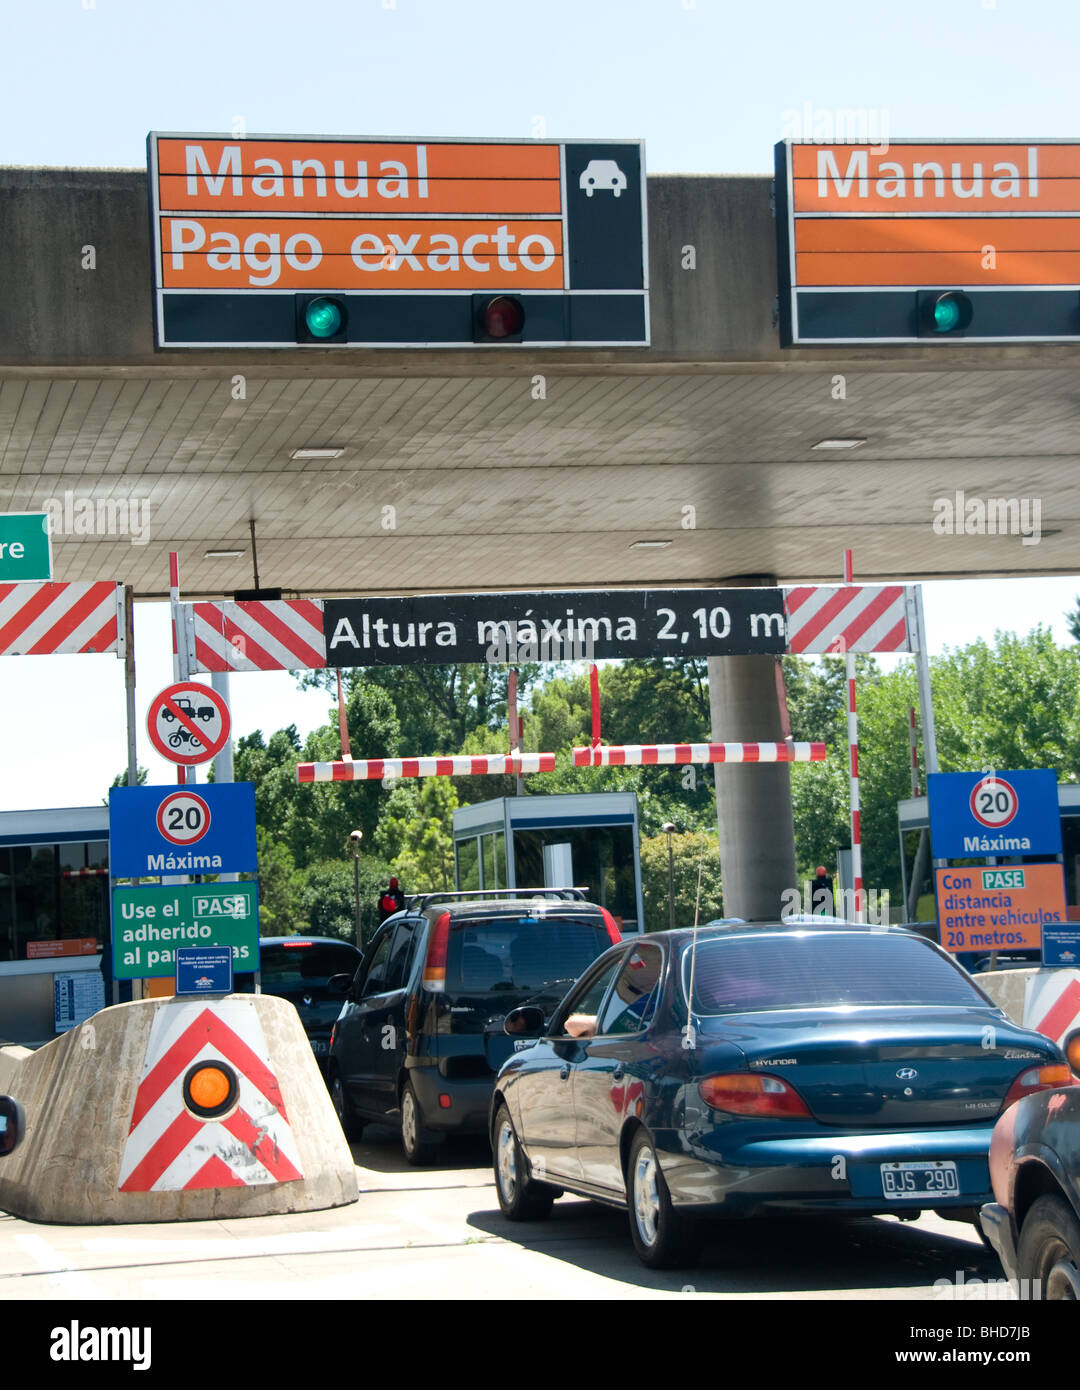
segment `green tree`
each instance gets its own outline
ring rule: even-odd
[[[356,900],[353,862],[342,859],[315,862],[303,871],[297,897],[297,910],[303,933],[335,937],[356,943]],[[362,856],[360,860],[360,890],[359,894],[362,949],[371,939],[379,925],[377,898],[388,877],[388,865],[373,856]]]
[[[452,815],[458,803],[453,781],[445,776],[420,779],[420,786],[403,787],[391,796],[384,810],[376,835],[376,847],[390,863],[390,869],[399,879],[404,892],[448,890],[454,887],[454,859],[452,835]]]
[[[675,918],[676,927],[693,925],[697,905],[699,925],[723,914],[723,900],[718,847],[715,835],[688,832],[671,836],[672,845]],[[665,833],[641,840],[642,886],[646,931],[666,930],[669,925],[669,873],[668,838]],[[699,867],[701,874],[700,903],[698,897]]]

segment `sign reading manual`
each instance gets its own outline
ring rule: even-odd
[[[928,775],[928,799],[933,856],[944,859],[1060,854],[1062,845],[1056,774],[1050,770],[967,772]]]

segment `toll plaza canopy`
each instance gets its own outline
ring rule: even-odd
[[[550,145],[518,181],[505,153],[500,177],[519,190],[481,206],[491,166],[465,164],[440,183],[440,141],[397,151],[405,180],[438,203],[423,235],[403,208],[376,208],[358,237],[342,230],[339,189],[373,203],[393,188],[377,149],[343,179],[265,174],[266,215],[250,210],[251,169],[232,165],[225,137],[202,138],[191,196],[174,142],[151,145],[150,170],[0,169],[0,511],[51,511],[56,579],[130,582],[140,598],[167,596],[169,551],[179,551],[185,597],[219,598],[252,586],[250,523],[255,522],[260,580],[289,596],[704,584],[767,577],[782,583],[835,582],[843,547],[854,544],[859,580],[1074,573],[1080,480],[1076,457],[1080,312],[1076,147],[1052,145],[832,149],[816,165],[806,149],[778,147],[773,176],[644,176],[643,150],[635,141]],[[542,278],[518,303],[496,305],[477,291],[497,265],[502,295],[529,266]],[[297,186],[325,199],[309,217],[294,201]],[[262,151],[288,171],[287,152]]]

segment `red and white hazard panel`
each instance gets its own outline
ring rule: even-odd
[[[200,1000],[162,1005],[155,1014],[120,1168],[119,1190],[132,1192],[190,1190],[287,1182],[303,1179],[301,1163],[254,1000],[230,999],[210,1003]]]
[[[0,655],[99,653],[115,653],[122,657],[123,605],[122,586],[112,581],[95,582],[19,583],[0,584]]]
[[[190,671],[233,671],[319,669],[326,666],[326,648],[323,630],[323,606],[320,600],[260,601],[181,604],[190,652]]]
[[[787,615],[788,651],[792,653],[903,652],[912,650],[908,629],[905,587],[900,585],[880,586],[845,585],[841,586],[808,586],[784,589],[784,602]]]
[[[1080,1030],[1080,970],[1066,969],[1042,970],[1026,981],[1023,1026],[1036,1030],[1062,1046],[1071,1034]]]
[[[433,756],[297,764],[298,782],[302,783],[438,776],[493,775],[520,775],[555,770],[556,754],[543,752],[520,752],[512,754]]]

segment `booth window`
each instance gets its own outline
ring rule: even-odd
[[[107,842],[102,840],[0,847],[0,961],[21,961],[64,952],[47,950],[45,943],[94,941],[101,950],[107,936],[109,884]],[[69,953],[84,954],[77,948]]]

